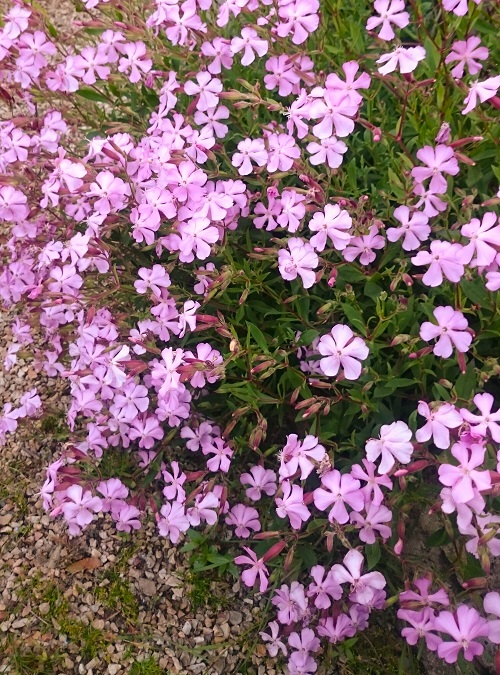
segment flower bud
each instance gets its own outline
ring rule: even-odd
[[[402,554],[404,545],[403,546],[403,541],[402,539],[398,539],[398,540],[394,546],[394,553],[398,556],[400,556]]]
[[[467,590],[471,589],[473,590],[482,589],[487,587],[487,579],[484,577],[478,577],[476,578],[470,579],[462,583],[462,587]]]
[[[286,541],[280,541],[275,544],[263,555],[262,559],[264,563],[271,559],[275,557],[284,549],[286,545]],[[272,534],[274,533],[269,533]],[[253,537],[256,538],[258,537]]]

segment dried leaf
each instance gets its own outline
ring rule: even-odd
[[[92,557],[88,558],[85,558],[75,562],[67,567],[67,571],[73,574],[84,571],[91,570],[95,569],[101,566],[101,561],[97,558]]]

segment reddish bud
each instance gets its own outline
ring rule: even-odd
[[[455,152],[455,157],[460,161],[465,164],[472,166],[475,166],[476,163],[470,158],[462,153],[460,152]]]
[[[292,547],[287,554],[285,558],[284,564],[283,566],[284,572],[288,572],[292,563],[294,557],[295,549],[296,548]]]
[[[371,130],[372,132],[372,137],[374,142],[380,142],[380,141],[382,137],[382,132],[380,128],[376,127],[375,127]]]
[[[266,532],[261,532],[254,535],[253,539],[258,540],[264,540],[268,539],[277,538],[282,534],[280,531],[264,531]]]
[[[333,532],[330,531],[326,533],[326,547],[328,552],[331,553],[333,549],[334,536],[335,536]]]
[[[264,563],[265,563],[278,555],[286,546],[286,541],[280,541],[275,544],[263,555],[262,559]],[[288,554],[287,557],[288,560]]]
[[[415,473],[422,470],[428,466],[429,462],[426,460],[418,460],[406,468],[397,470],[394,474],[395,477],[405,476],[411,473]]]
[[[487,587],[487,580],[483,577],[478,577],[480,578],[475,578],[465,581],[462,585],[463,588],[467,590],[471,589],[474,590],[485,588]]]

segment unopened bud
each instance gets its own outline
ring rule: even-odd
[[[322,405],[322,402],[318,402],[310,407],[310,408],[303,413],[303,419],[306,419],[320,410]]]
[[[393,347],[408,341],[410,337],[410,335],[406,334],[399,334],[394,337],[390,344],[391,347]]]
[[[487,584],[487,579],[484,577],[478,577],[476,578],[470,579],[466,581],[462,584],[462,587],[467,590],[471,589],[475,590],[479,589],[486,588]]]
[[[280,531],[266,531],[264,532],[256,533],[253,538],[253,539],[258,540],[263,540],[277,538],[282,534]]]
[[[335,536],[333,532],[330,531],[326,533],[326,546],[328,553],[331,553],[333,549],[334,537]]]
[[[375,127],[371,129],[372,133],[372,138],[374,142],[378,142],[381,140],[382,136],[382,132],[380,128],[376,127]]]
[[[332,288],[335,284],[338,275],[338,271],[335,267],[330,273],[327,283],[330,288]]]
[[[398,539],[398,540],[394,546],[394,553],[398,556],[400,556],[402,554],[404,546],[403,541],[402,539]]]
[[[475,161],[470,158],[462,153],[460,152],[455,152],[455,157],[460,161],[465,164],[472,166],[476,165]]]
[[[283,568],[284,572],[288,572],[291,566],[294,557],[295,549],[296,548],[292,547],[285,557],[285,562],[284,560]]]

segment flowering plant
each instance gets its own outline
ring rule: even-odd
[[[499,335],[500,251],[498,141],[494,129],[500,79],[487,65],[495,45],[495,7],[486,0],[405,3],[401,0],[362,2],[347,8],[334,0],[269,0],[157,2],[86,0],[72,41],[65,41],[39,9],[14,1],[0,30],[0,95],[10,114],[0,124],[0,221],[4,230],[0,291],[5,306],[18,309],[4,368],[31,352],[35,368],[68,384],[67,443],[48,468],[41,494],[46,511],[65,520],[74,537],[100,517],[112,518],[120,532],[132,533],[152,514],[160,534],[175,544],[196,527],[211,529],[242,545],[234,559],[244,585],[271,596],[276,618],[262,635],[271,656],[284,655],[289,675],[314,673],[322,647],[340,643],[368,626],[370,614],[399,602],[403,636],[411,646],[421,640],[448,663],[482,655],[484,638],[500,643],[489,581],[491,556],[500,554],[498,522],[500,414],[494,401],[500,366],[494,354]],[[431,579],[422,573],[428,562],[407,556],[406,524],[421,510],[440,515],[434,543],[459,542],[446,554],[467,597],[454,594],[451,582],[429,594]],[[33,388],[16,405],[7,404],[0,419],[0,439],[14,432],[20,420],[40,414],[43,403]],[[115,476],[110,458],[117,450],[126,459],[127,472]],[[401,586],[388,578],[398,568]]]

